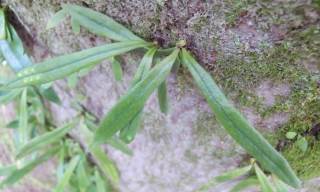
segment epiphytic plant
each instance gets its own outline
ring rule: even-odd
[[[100,146],[96,145],[91,145],[88,150],[75,138],[68,132],[77,125],[85,133],[87,142],[91,143],[93,132],[96,128],[94,122],[97,120],[83,108],[74,119],[67,123],[59,127],[55,125],[51,117],[50,112],[46,107],[48,102],[53,102],[60,105],[60,99],[51,87],[51,84],[44,84],[37,86],[30,86],[21,88],[6,90],[0,92],[0,101],[2,105],[11,101],[17,101],[18,109],[18,117],[6,126],[12,129],[14,137],[14,146],[15,160],[12,164],[0,167],[0,175],[6,177],[0,184],[0,188],[12,185],[19,181],[36,167],[54,156],[58,156],[59,161],[57,171],[57,185],[53,190],[57,192],[63,191],[68,185],[68,189],[79,191],[95,191],[100,192],[109,191],[116,187],[119,179],[119,175],[117,170],[113,163],[104,152]],[[15,30],[7,21],[5,17],[5,11],[0,9],[1,34],[0,45],[1,55],[1,60],[7,63],[14,72],[19,73],[23,68],[34,65],[25,53],[23,45]],[[112,138],[106,142],[112,146],[129,155],[133,154],[122,141]],[[88,157],[89,152],[95,161]],[[47,150],[49,145],[53,147]],[[18,95],[21,95],[19,100]]]
[[[67,77],[84,69],[90,68],[105,59],[111,59],[116,79],[120,80],[122,72],[120,64],[115,57],[138,48],[143,48],[147,51],[141,61],[129,90],[107,114],[103,117],[98,126],[91,124],[91,130],[95,133],[90,135],[90,151],[98,160],[100,167],[108,168],[109,161],[98,146],[104,143],[109,143],[113,140],[119,142],[118,138],[127,143],[133,140],[139,128],[143,108],[150,95],[157,90],[161,112],[167,113],[168,107],[168,102],[166,86],[166,80],[173,66],[181,64],[187,68],[214,113],[217,120],[223,126],[233,139],[237,141],[248,153],[254,157],[261,167],[270,172],[287,184],[296,188],[300,187],[301,183],[285,159],[267,141],[257,130],[253,128],[243,116],[233,107],[208,73],[204,70],[184,47],[186,43],[184,40],[177,42],[175,47],[167,49],[159,48],[155,42],[147,42],[107,16],[84,7],[66,4],[48,23],[48,28],[54,27],[69,14],[73,30],[77,34],[82,26],[95,34],[107,37],[118,42],[104,45],[61,56],[33,65],[24,67],[21,71],[17,72],[16,77],[7,82],[0,89],[9,93],[22,89],[26,90],[33,87],[47,84],[53,81]],[[45,134],[34,138],[25,138],[29,143],[22,147],[18,154],[19,157],[29,154],[59,139],[70,130],[68,125],[46,134],[54,135],[57,139],[53,141],[45,139],[51,137]],[[81,155],[74,155],[65,173],[65,177],[69,180],[73,171],[79,163]],[[106,175],[110,178],[117,178],[116,171],[108,169]],[[168,55],[153,65],[154,61],[158,58],[159,53]],[[263,180],[262,172],[256,167],[259,180]],[[62,189],[66,184],[62,184],[57,188]],[[126,151],[122,145],[122,151]],[[20,131],[24,131],[22,126]]]

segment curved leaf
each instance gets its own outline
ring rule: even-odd
[[[149,71],[151,67],[153,60],[153,58],[157,50],[156,48],[151,48],[144,56],[141,61],[135,74],[132,81],[132,86],[136,85],[139,82],[144,78]],[[132,142],[136,135],[141,125],[141,122],[143,107],[140,112],[132,119],[128,126],[121,129],[120,134],[120,139],[126,143],[128,143]]]
[[[236,184],[230,191],[231,192],[240,192],[248,188],[249,187],[255,186],[259,185],[259,181],[255,178],[250,178],[252,177],[245,179]]]
[[[58,148],[51,148],[44,154],[34,160],[33,160],[28,163],[23,167],[19,169],[14,170],[6,179],[1,182],[0,187],[1,188],[5,187],[3,186],[8,186],[12,185],[20,180],[26,175],[31,172],[34,168],[46,161],[50,158],[56,153],[58,152]]]
[[[158,94],[158,100],[160,109],[162,113],[167,114],[169,109],[169,104],[167,92],[167,88],[166,81],[162,82],[158,89],[157,96]]]
[[[19,159],[20,159],[32,153],[37,150],[57,141],[67,134],[70,130],[70,129],[74,127],[74,123],[70,123],[60,128],[58,128],[50,132],[46,133],[31,140],[28,143],[21,147],[17,153],[16,158]]]
[[[83,155],[79,163],[76,170],[77,177],[77,181],[80,192],[85,192],[90,185],[90,179],[86,169],[86,158],[84,154]]]
[[[22,144],[25,144],[29,138],[30,134],[30,131],[28,127],[28,118],[27,101],[27,89],[24,89],[22,92],[22,94],[20,100],[20,104],[19,109],[20,107],[19,116],[19,125],[18,129],[19,133],[19,139],[18,146]]]
[[[61,10],[56,13],[55,14],[48,22],[46,28],[47,29],[49,29],[57,26],[66,16],[66,11],[63,9]]]
[[[131,121],[142,109],[145,103],[154,90],[162,83],[169,74],[173,64],[180,50],[177,49],[157,65],[138,83],[131,89],[128,92],[125,96],[121,98],[119,102],[111,109],[103,119],[95,133],[94,143],[104,143],[108,139],[112,137],[115,133],[126,126],[128,126]]]
[[[265,174],[259,167],[257,164],[254,164],[255,171],[261,187],[262,192],[273,192],[273,188],[272,185],[269,180]]]
[[[105,15],[87,8],[75,5],[65,4],[61,7],[65,10],[71,15],[72,19],[76,20],[80,25],[86,28],[91,32],[100,35],[105,36],[111,39],[119,41],[126,41],[130,40],[139,41],[143,41],[141,38],[135,35],[129,30],[109,17]]]
[[[232,137],[267,170],[273,173],[290,185],[297,188],[301,186],[301,183],[289,165],[287,161],[283,158],[281,154],[276,151],[258,131],[254,129],[244,117],[230,104],[225,96],[221,91],[212,78],[194,59],[184,48],[181,55],[183,64],[186,66],[191,73],[196,83],[200,89],[214,113],[216,118]]]
[[[0,176],[6,176],[10,174],[12,174],[12,172],[17,170],[17,166],[13,164],[13,165],[6,166],[0,167]]]
[[[102,179],[101,175],[100,175],[98,170],[95,170],[94,174],[95,178],[94,178],[95,180],[97,192],[107,192],[107,187],[104,180]]]
[[[133,154],[132,150],[124,143],[116,137],[114,136],[107,140],[106,143],[110,145],[112,147],[130,156],[134,155]],[[97,125],[90,120],[88,119],[87,118],[85,122],[86,126],[81,126],[81,127],[86,135],[87,137],[86,141],[89,143],[92,142],[93,136],[93,132],[92,134],[91,130],[95,130],[97,129]]]
[[[274,182],[275,186],[276,192],[289,192],[289,187],[279,179],[275,176],[273,174],[272,178]]]
[[[112,70],[116,81],[121,81],[122,79],[123,73],[121,65],[119,61],[114,58],[116,57],[113,57],[111,58]]]
[[[6,35],[7,31],[6,30],[7,24],[6,19],[5,10],[4,8],[0,8],[0,40],[5,40],[7,38]]]
[[[47,60],[41,63],[28,67],[17,73],[17,78],[11,81],[4,86],[5,89],[11,89],[33,85],[37,85],[46,83],[66,77],[71,74],[77,72],[82,69],[90,66],[104,59],[127,52],[134,49],[144,47],[151,44],[139,41],[131,41],[129,42],[123,42],[110,44],[96,47],[88,49],[78,52],[62,56]]]
[[[208,189],[217,185],[217,184],[232,180],[244,175],[248,173],[252,168],[252,166],[250,165],[245,167],[239,168],[237,168],[230,171],[228,171],[214,178],[204,185],[200,187],[197,191],[197,192],[201,192],[208,191]]]
[[[105,152],[97,145],[93,145],[90,147],[90,151],[93,156],[96,160],[98,164],[100,169],[104,174],[107,178],[108,178],[115,184],[117,184],[119,181],[119,174],[117,169],[113,162],[109,159]]]
[[[67,186],[73,173],[77,166],[79,162],[80,158],[79,154],[78,156],[77,156],[73,158],[72,159],[69,164],[66,168],[66,170],[64,174],[56,187],[53,191],[54,192],[63,192],[65,187]]]

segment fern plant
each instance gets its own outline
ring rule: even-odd
[[[81,27],[88,29],[92,33],[109,38],[116,42],[53,58],[37,64],[20,67],[15,77],[3,84],[0,89],[7,94],[23,90],[21,100],[25,103],[26,90],[38,89],[56,80],[65,78],[82,70],[89,69],[106,59],[111,59],[116,80],[120,80],[122,73],[120,63],[116,60],[117,56],[135,49],[141,48],[146,50],[132,81],[130,89],[126,93],[101,120],[97,126],[91,120],[86,131],[89,137],[87,141],[90,145],[89,151],[97,160],[97,168],[89,173],[96,175],[103,173],[114,184],[118,179],[118,175],[114,167],[99,146],[105,143],[111,144],[127,154],[129,150],[120,142],[130,143],[135,137],[139,129],[143,108],[146,102],[152,93],[157,90],[161,112],[167,113],[169,107],[166,86],[166,80],[173,67],[180,67],[180,63],[189,71],[199,89],[207,101],[219,123],[223,126],[233,139],[243,147],[259,164],[264,169],[270,172],[285,183],[296,188],[300,187],[301,183],[287,162],[280,153],[276,151],[258,131],[250,125],[246,119],[234,108],[214,81],[209,73],[204,70],[185,47],[186,42],[184,40],[177,42],[175,47],[167,49],[160,48],[156,43],[146,41],[136,35],[123,26],[107,16],[89,9],[75,5],[64,4],[61,9],[48,23],[47,29],[57,26],[67,16],[71,16],[71,25],[74,32],[79,33]],[[60,128],[56,128],[40,136],[26,137],[23,146],[19,148],[18,158],[27,157],[33,154],[38,154],[39,150],[48,145],[59,146],[60,148],[68,143],[65,136],[72,127],[80,122],[86,122],[86,115],[81,114],[69,124]],[[79,152],[68,154],[71,158],[56,191],[61,191],[67,184],[73,176],[74,170],[79,168],[84,152],[80,146]],[[3,41],[11,45],[16,44],[7,36],[15,36],[10,33],[12,27],[6,25],[2,31],[4,31]],[[18,63],[23,64],[25,55],[21,51],[22,44],[19,50],[12,51],[19,55],[24,55]],[[1,51],[9,63],[14,66],[16,62],[5,56],[6,50]],[[22,125],[19,133],[26,132],[26,123],[18,122]],[[263,172],[256,167],[258,178],[263,178]],[[51,157],[56,151],[45,152],[45,157]],[[159,53],[164,54],[169,53],[163,58],[159,57]],[[4,180],[4,184],[13,184]],[[56,139],[49,139],[52,135]],[[98,187],[98,180],[95,185]]]

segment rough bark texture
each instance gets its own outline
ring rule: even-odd
[[[191,50],[203,66],[212,72],[213,76],[236,105],[257,128],[265,134],[274,145],[283,152],[298,173],[307,180],[320,175],[313,170],[320,156],[311,158],[311,153],[320,154],[320,144],[308,131],[319,122],[319,85],[313,85],[319,83],[319,37],[316,33],[306,34],[311,27],[319,31],[319,8],[317,4],[307,0],[291,1],[274,1],[270,2],[245,0],[229,1],[212,0],[206,1],[122,0],[85,0],[81,1],[69,0],[40,0],[36,1],[26,0],[4,0],[4,4],[8,5],[19,21],[16,26],[35,62],[58,55],[69,53],[108,42],[108,40],[88,33],[84,28],[79,36],[72,33],[69,21],[65,21],[53,30],[45,30],[48,19],[60,9],[61,3],[74,3],[89,7],[108,15],[123,24],[143,38],[156,41],[164,47],[174,44],[176,40],[185,39],[188,43],[187,47]],[[121,191],[192,191],[218,174],[247,163],[248,159],[245,153],[226,133],[215,121],[214,117],[204,100],[194,87],[189,75],[183,69],[168,78],[170,101],[170,113],[166,116],[160,113],[154,96],[148,101],[143,120],[145,124],[130,147],[134,150],[134,157],[129,157],[111,149],[107,151],[118,165],[121,175]],[[74,100],[81,101],[95,116],[102,117],[127,90],[142,53],[138,51],[124,56],[121,61],[125,72],[123,81],[119,83],[115,81],[108,61],[103,62],[87,75],[81,79],[75,89],[70,89],[64,79],[59,81],[54,85],[63,102],[63,106],[52,106],[52,110],[58,123],[76,114],[71,104]],[[301,154],[295,144],[285,138],[286,131],[296,131],[300,134],[307,137],[310,142],[310,150],[305,154]],[[226,191],[235,183],[229,183],[211,191]],[[311,185],[306,191],[319,191],[319,186]],[[310,170],[296,162],[305,161]],[[26,189],[22,191],[44,191],[45,189]],[[302,118],[296,118],[297,112],[301,112]],[[305,128],[295,128],[300,122]],[[302,106],[298,106],[302,102],[306,103]]]

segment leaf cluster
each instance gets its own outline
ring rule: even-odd
[[[24,57],[20,57],[22,44],[19,44],[20,48],[12,49],[23,69],[17,68],[16,77],[6,82],[0,89],[9,94],[18,90],[22,91],[20,106],[20,116],[18,133],[23,135],[19,141],[20,145],[17,154],[18,159],[38,153],[49,145],[59,146],[59,156],[60,162],[59,169],[58,184],[55,191],[61,191],[66,187],[80,187],[84,191],[92,186],[98,191],[108,185],[102,182],[101,174],[108,179],[113,186],[118,183],[119,175],[115,166],[102,149],[100,144],[108,144],[128,154],[132,154],[124,143],[131,143],[138,132],[142,119],[144,105],[153,92],[157,92],[160,109],[163,113],[168,113],[169,105],[166,80],[173,68],[179,68],[180,64],[189,71],[200,91],[205,98],[219,123],[225,128],[232,138],[236,141],[254,158],[258,161],[262,168],[277,176],[280,180],[293,187],[299,188],[301,183],[285,159],[267,141],[231,104],[212,78],[184,47],[185,41],[177,42],[177,46],[170,48],[165,51],[154,43],[145,41],[120,24],[105,15],[86,8],[75,5],[66,4],[48,23],[48,29],[56,26],[69,15],[74,33],[79,33],[84,28],[95,34],[107,37],[117,42],[87,49],[73,53],[56,57],[34,65],[23,66]],[[71,122],[59,128],[55,128],[41,134],[33,135],[28,125],[28,118],[27,92],[34,88],[37,94],[41,88],[56,80],[67,78],[84,70],[89,69],[106,59],[111,60],[113,72],[116,80],[120,81],[122,76],[121,64],[115,57],[138,48],[142,48],[147,51],[139,63],[137,71],[132,80],[131,87],[105,115],[97,125],[86,115],[81,114]],[[68,139],[68,131],[78,124],[87,137],[87,142],[90,147],[86,150],[76,143]],[[270,191],[266,177],[257,165],[253,165],[258,179],[251,179],[241,184],[238,188],[255,183],[260,182],[263,191]],[[88,166],[87,152],[94,157],[95,161],[94,166]],[[31,161],[30,168],[19,170],[23,175],[34,167]],[[250,170],[252,166],[236,172],[236,176]],[[14,66],[15,60],[5,56],[10,66]],[[11,42],[6,38],[5,42],[14,47],[15,43]],[[161,57],[159,53],[168,52],[167,56]],[[3,184],[12,184],[12,178],[8,181]],[[3,56],[9,52],[2,51]],[[216,179],[224,181],[224,177]],[[39,96],[44,97],[44,93]],[[15,170],[12,174],[16,174]]]

